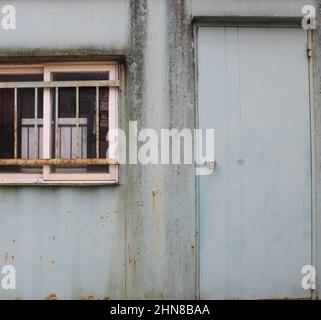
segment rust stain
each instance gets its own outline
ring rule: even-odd
[[[68,87],[97,87],[95,86],[104,87],[120,87],[120,80],[81,80],[77,81],[69,80],[66,81],[39,81],[17,82],[2,82],[0,85],[0,89],[7,88],[11,88],[15,89],[22,88],[53,88],[57,87],[61,88]]]
[[[81,295],[80,300],[97,300],[94,296],[90,295],[88,296],[82,296]]]
[[[160,190],[156,189],[158,190],[153,190],[152,193],[152,205],[154,209],[156,208],[158,199],[161,193],[160,194]]]
[[[81,295],[80,300],[112,300],[112,297],[111,296],[107,296],[102,298],[98,298],[92,295],[87,295],[89,296],[82,296]]]
[[[131,254],[130,243],[128,243],[128,260],[130,265],[132,261],[131,257]]]
[[[45,298],[45,300],[58,300],[58,298],[56,294],[54,293],[49,293]]]
[[[32,166],[55,165],[64,166],[77,165],[118,165],[119,163],[117,159],[104,158],[96,159],[82,159],[77,159],[0,159],[0,166],[28,166]]]

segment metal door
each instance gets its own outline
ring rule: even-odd
[[[311,296],[310,290],[304,290],[301,285],[303,265],[311,265],[311,168],[309,90],[308,63],[306,50],[307,36],[304,30],[293,28],[200,27],[198,33],[198,66],[199,128],[215,128],[215,157],[218,164],[212,175],[199,177],[200,237],[200,297],[206,299],[306,298]]]

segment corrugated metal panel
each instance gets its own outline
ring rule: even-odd
[[[17,289],[8,291],[0,290],[0,298],[29,299],[43,299],[55,296],[60,299],[79,299],[91,296],[98,298],[118,298],[123,296],[124,258],[122,253],[124,234],[124,221],[123,210],[118,204],[117,188],[111,187],[71,188],[4,187],[0,188],[0,251],[2,264],[12,264],[16,266],[17,276]]]

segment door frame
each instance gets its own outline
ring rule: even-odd
[[[318,74],[316,66],[314,63],[316,49],[317,45],[316,40],[316,31],[311,29],[307,31],[307,49],[309,89],[310,127],[311,171],[311,264],[315,267],[317,280],[316,283],[316,290],[311,290],[311,299],[318,299],[319,292],[318,279],[318,270],[321,270],[321,257],[317,257],[318,239],[321,241],[321,232],[317,232],[321,227],[321,216],[317,209],[321,207],[321,167],[319,171],[316,163],[321,163],[321,150],[317,150],[317,145],[321,145],[321,114],[316,109],[317,101],[321,101],[321,96],[318,100],[313,87],[317,87],[317,82]],[[302,28],[301,22],[303,17],[271,17],[265,16],[259,17],[255,16],[249,17],[222,16],[204,17],[196,17],[193,17],[193,36],[195,63],[194,62],[195,72],[195,128],[199,128],[199,102],[198,85],[199,81],[198,76],[198,32],[200,27],[224,27],[283,28]],[[196,194],[196,219],[195,223],[196,227],[195,233],[196,237],[196,264],[195,273],[196,284],[195,299],[199,300],[201,295],[200,280],[200,249],[201,243],[200,216],[200,177],[195,174]],[[312,53],[308,57],[308,49]]]

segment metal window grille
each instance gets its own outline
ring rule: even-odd
[[[14,158],[10,159],[0,159],[0,165],[5,166],[63,166],[96,165],[117,165],[119,160],[112,158],[100,158],[99,151],[100,146],[99,113],[99,96],[100,88],[105,87],[119,87],[119,80],[90,80],[82,81],[41,81],[19,82],[0,82],[0,89],[14,89]],[[53,106],[55,111],[55,122],[54,132],[55,138],[54,157],[49,159],[42,159],[38,156],[41,154],[40,149],[40,130],[43,131],[44,127],[42,119],[38,119],[38,88],[53,88],[55,96],[55,105]],[[95,117],[96,149],[96,158],[86,158],[86,154],[83,150],[84,140],[84,127],[86,127],[85,119],[80,118],[79,105],[79,87],[96,87],[96,98],[95,107],[96,113]],[[34,111],[34,119],[23,119],[22,124],[22,130],[28,130],[28,141],[21,153],[21,158],[18,158],[18,90],[23,88],[32,88],[35,90]],[[76,98],[76,117],[71,120],[58,119],[59,109],[59,103],[58,96],[60,88],[68,88],[75,88]],[[76,143],[75,147],[76,151],[71,151],[69,158],[62,159],[62,148],[59,144],[63,122],[72,129],[72,132],[76,135],[75,139]],[[74,146],[69,146],[73,150]]]

